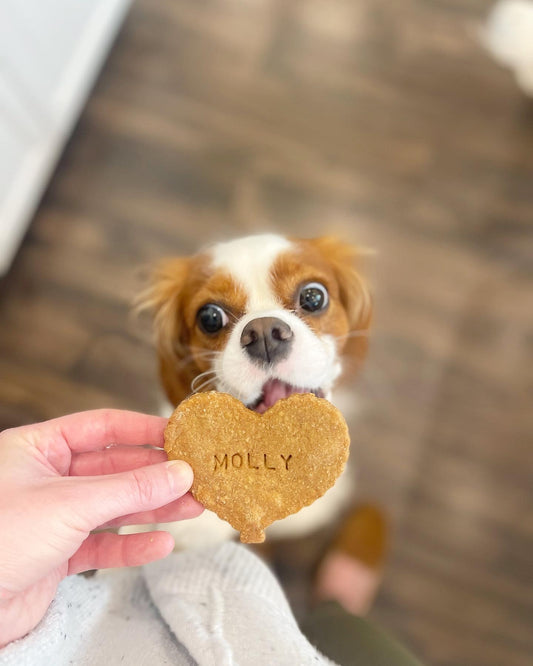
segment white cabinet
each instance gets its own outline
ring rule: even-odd
[[[63,146],[84,104],[86,97],[129,6],[131,0],[0,0],[0,274],[6,271],[37,205]]]

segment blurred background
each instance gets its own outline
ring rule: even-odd
[[[382,503],[392,519],[393,541],[385,577],[372,617],[428,663],[443,666],[524,666],[533,662],[532,355],[533,104],[483,49],[479,33],[492,3],[482,0],[137,0],[19,2],[0,0],[0,243],[4,272],[0,282],[0,428],[102,406],[157,412],[160,396],[149,322],[131,317],[131,301],[142,287],[147,265],[163,255],[191,253],[205,243],[265,230],[308,236],[333,233],[377,251],[365,268],[373,286],[376,316],[367,368],[353,383],[360,414],[350,423],[360,497]],[[277,569],[298,617],[305,613],[312,562],[302,554],[312,551],[298,543],[277,546]]]

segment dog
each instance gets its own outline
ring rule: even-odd
[[[309,392],[332,401],[333,389],[343,374],[356,373],[366,355],[372,311],[372,302],[368,286],[357,265],[362,251],[333,237],[299,239],[273,234],[260,234],[216,244],[192,256],[163,259],[155,268],[150,285],[140,298],[140,308],[152,311],[160,376],[168,399],[174,407],[193,392],[213,390],[229,393],[251,409],[263,413],[279,400],[292,394]],[[330,522],[351,497],[353,485],[344,473],[334,487],[312,505],[268,528],[268,534],[275,537],[296,536],[308,533]],[[207,545],[227,538],[236,533],[229,525],[207,510],[200,518],[170,528],[180,547]]]

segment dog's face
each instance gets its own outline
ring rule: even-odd
[[[193,391],[216,390],[229,393],[257,411],[263,412],[280,399],[296,392],[311,392],[327,398],[347,358],[359,361],[365,356],[367,344],[366,332],[370,322],[371,304],[366,285],[354,265],[356,250],[332,238],[306,240],[289,239],[276,235],[258,235],[219,244],[199,255],[162,261],[155,273],[153,284],[145,296],[144,304],[153,308],[161,377],[169,399],[175,406]]]

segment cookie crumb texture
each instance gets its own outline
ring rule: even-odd
[[[348,457],[350,440],[347,426],[341,413],[331,403],[312,394],[295,394],[279,401],[262,415],[248,409],[238,400],[228,394],[212,391],[194,395],[181,403],[171,416],[165,431],[165,449],[169,458],[188,461],[194,471],[193,496],[206,507],[228,522],[239,531],[241,542],[254,543],[265,541],[264,529],[273,522],[298,511],[323,495],[334,483],[343,470]]]

